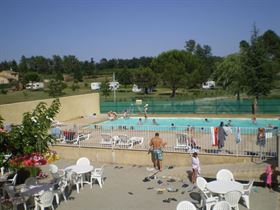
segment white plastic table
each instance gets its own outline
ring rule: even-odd
[[[72,165],[70,166],[66,168],[65,167],[65,171],[69,170],[75,172],[77,174],[81,174],[82,176],[82,181],[81,179],[82,185],[82,189],[83,187],[83,183],[91,184],[90,183],[89,181],[85,181],[84,178],[84,176],[85,174],[90,172],[93,171],[94,167],[91,165]]]
[[[51,183],[39,183],[39,184],[27,186],[23,186],[20,190],[21,194],[26,197],[28,197],[37,196],[41,194],[41,192],[51,190],[53,189],[53,184]]]
[[[234,181],[229,181],[219,180],[215,180],[217,181],[213,181],[206,184],[206,188],[213,193],[220,194],[226,194],[227,192],[234,191],[238,191],[243,192],[243,185],[241,183]]]

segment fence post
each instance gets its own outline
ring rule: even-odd
[[[276,136],[277,144],[277,163],[279,168],[280,166],[280,154],[279,156],[280,152],[280,148],[279,137],[279,131],[278,131]]]

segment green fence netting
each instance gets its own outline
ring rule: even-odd
[[[114,111],[118,113],[124,112],[124,110],[128,110],[132,113],[136,113],[143,112],[143,108],[145,104],[149,104],[149,113],[159,113],[157,114],[166,113],[199,113],[220,114],[224,113],[241,114],[248,114],[252,113],[252,100],[248,99],[240,100],[217,98],[205,99],[182,100],[178,101],[172,100],[143,100],[142,103],[138,104],[134,101],[122,101],[118,102],[106,101],[101,102],[100,107],[101,113],[105,113],[109,111]],[[280,114],[280,99],[263,99],[258,101],[257,112],[259,114]]]

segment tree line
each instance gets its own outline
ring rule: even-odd
[[[161,85],[171,89],[171,96],[175,97],[178,88],[198,88],[204,82],[210,79],[214,80],[225,89],[229,90],[239,98],[241,93],[245,93],[252,96],[263,96],[268,95],[275,86],[275,82],[280,70],[280,38],[273,30],[268,30],[261,35],[254,24],[252,34],[249,42],[242,40],[239,45],[239,52],[223,57],[213,56],[209,45],[202,45],[194,40],[187,40],[183,50],[172,50],[160,53],[157,57],[144,57],[128,59],[110,59],[102,58],[99,62],[95,62],[92,58],[90,61],[80,61],[74,55],[62,56],[55,55],[51,58],[46,58],[42,56],[33,56],[29,58],[22,56],[20,62],[12,61],[5,61],[0,63],[0,69],[12,69],[19,72],[22,82],[40,80],[37,74],[41,74],[48,75],[53,78],[53,85],[57,85],[56,81],[63,80],[62,74],[66,73],[72,75],[75,81],[83,81],[84,76],[95,76],[99,74],[106,73],[116,72],[116,78],[121,84],[126,85],[134,83],[143,89],[146,95],[157,86]]]

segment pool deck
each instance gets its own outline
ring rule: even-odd
[[[55,209],[62,210],[94,209],[103,210],[140,210],[149,209],[153,210],[172,209],[176,209],[177,204],[181,201],[186,200],[193,202],[199,210],[199,201],[200,195],[197,189],[191,191],[192,186],[188,177],[188,172],[191,168],[181,167],[175,167],[169,170],[167,165],[164,170],[156,174],[156,179],[152,179],[147,182],[143,182],[143,179],[153,174],[153,172],[148,171],[147,166],[125,165],[106,165],[104,173],[105,178],[105,182],[102,189],[96,184],[91,188],[87,184],[78,195],[74,187],[67,202],[62,201],[60,205]],[[250,209],[255,210],[280,210],[280,190],[276,189],[270,192],[261,186],[254,186],[250,196]],[[250,170],[249,165],[241,163],[237,165],[220,165],[202,166],[202,175],[206,174],[215,173],[219,169],[224,167],[232,170],[235,177],[235,168]],[[64,168],[75,163],[75,161],[65,160],[60,160],[55,162],[60,168]],[[176,192],[167,192],[166,187],[169,183],[172,188],[179,190]],[[99,167],[103,163],[92,163],[95,167]],[[246,209],[240,202],[239,209],[242,210]],[[160,189],[164,190],[162,194],[157,193]],[[43,166],[43,170],[47,170],[48,166]],[[174,199],[167,202],[169,197]],[[172,179],[172,183],[167,181]]]

